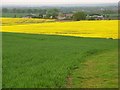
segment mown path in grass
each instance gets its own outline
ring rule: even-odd
[[[72,75],[70,77],[69,76],[68,83],[67,87],[82,88],[117,88],[118,86],[118,67],[117,62],[118,64],[118,59],[117,55],[118,55],[117,49],[113,50],[112,50],[105,52],[100,53],[96,55],[92,55],[86,58],[84,62],[80,63],[80,68],[77,68],[77,69],[73,71]]]

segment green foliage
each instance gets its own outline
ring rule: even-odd
[[[29,14],[30,13],[2,13],[2,17],[9,17],[14,18],[16,16],[18,18],[24,17],[25,16]]]
[[[111,10],[105,10],[104,9],[103,14],[115,14],[115,11]]]
[[[56,18],[57,17],[59,12],[58,9],[49,9],[48,11],[47,9],[46,16],[47,18]],[[53,17],[51,17],[51,16],[52,16]]]
[[[3,33],[3,50],[3,63],[3,79],[2,77],[3,83],[3,88],[32,88],[53,87],[51,88],[58,87],[66,87],[67,78],[75,69],[75,68],[80,66],[83,61],[91,56],[96,55],[96,52],[99,53],[117,48],[117,40],[108,39],[86,38],[74,37],[58,36],[44,35],[24,34],[7,33]],[[99,57],[99,59],[101,58],[103,57]]]
[[[31,14],[32,13],[37,15],[37,17],[41,17],[39,18],[44,17],[42,16],[46,14],[48,16],[45,18],[50,18],[51,15],[53,18],[56,18],[57,14],[58,16],[59,10],[55,8],[51,9],[42,9],[28,8],[23,8],[25,9],[20,8],[16,8],[10,9],[6,8],[2,8],[3,13],[2,14],[3,17],[15,17],[16,14],[16,17],[20,17]]]
[[[34,13],[32,14],[37,14],[40,18],[48,12],[50,11],[50,15],[49,13],[47,16],[48,19],[52,14],[54,19],[55,17],[56,19],[56,14],[58,14],[53,12],[57,12],[60,11],[62,13],[71,13],[78,12],[84,10],[85,13],[88,14],[98,13],[102,15],[105,14],[103,15],[111,14],[109,18],[112,19],[118,19],[118,9],[116,5],[116,7],[114,6],[109,6],[101,7],[103,6],[97,7],[98,6],[92,7],[86,7],[82,6],[84,7],[64,7],[58,8],[60,7],[53,7],[55,8],[51,7],[38,7],[26,8],[28,7],[21,8],[17,7],[11,8],[6,7],[2,8],[3,17],[15,17],[13,16],[17,13],[16,17],[17,16],[18,17],[25,16],[26,12],[28,14]],[[115,15],[113,14],[117,14],[113,17],[113,16],[111,18],[111,15]]]
[[[2,8],[2,12],[7,13],[8,11],[8,9],[6,8]]]
[[[78,21],[87,19],[86,18],[86,14],[83,12],[76,12],[73,16],[73,20]]]

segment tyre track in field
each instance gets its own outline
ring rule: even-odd
[[[97,54],[90,55],[85,58],[85,62],[84,60],[80,65],[80,67],[74,70],[73,71],[67,78],[67,82],[66,87],[69,88],[99,88],[101,87],[106,88],[108,87],[108,83],[112,84],[111,85],[110,87],[116,88],[118,84],[117,83],[118,81],[117,76],[117,72],[118,71],[114,72],[115,70],[115,68],[111,68],[111,66],[116,67],[117,61],[118,60],[112,61],[113,60],[109,61],[109,60],[117,54],[117,50],[111,50],[113,51],[109,51],[101,52]],[[116,73],[116,75],[115,75],[112,77],[105,77],[104,73],[106,73],[106,75],[113,74],[111,73]],[[104,60],[104,57],[106,61],[105,61],[102,63],[101,61],[103,57]],[[104,69],[102,70],[98,70],[103,67],[104,67],[105,67],[105,71]],[[76,81],[76,78],[78,83],[76,83],[75,79]],[[112,59],[118,59],[116,58],[118,57],[114,58]],[[101,58],[101,59],[97,59],[97,58]],[[105,65],[105,63],[107,64],[109,65]],[[73,75],[77,74],[76,75],[76,76]],[[101,66],[100,68],[98,67]],[[106,54],[107,53],[109,54]],[[97,68],[99,69],[96,69]]]

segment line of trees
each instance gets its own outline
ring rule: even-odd
[[[45,18],[53,18],[56,19],[59,14],[60,10],[53,8],[55,9],[19,9],[15,8],[11,9],[3,8],[2,11],[4,13],[35,13],[33,14],[38,13],[38,16],[35,18],[43,18],[43,15],[45,15]],[[86,14],[83,12],[75,12],[77,13],[73,13],[73,17],[71,17],[71,20],[79,21],[80,20],[85,20],[86,18]],[[16,17],[16,15],[13,16]],[[52,16],[53,17],[51,17],[51,16]]]
[[[38,13],[42,12],[40,13],[45,14],[47,10],[48,9],[31,9],[23,8],[25,9],[18,8],[14,8],[10,9],[6,8],[2,8],[2,12],[5,13]]]
[[[41,12],[42,14],[45,14],[47,10],[48,12],[52,10],[54,11],[55,10],[55,11],[58,11],[58,9],[55,8],[46,8],[45,10],[44,8],[2,8],[3,13],[40,13]],[[105,9],[105,10],[98,10],[100,14],[115,14],[116,13],[116,10],[109,10],[109,9]],[[67,8],[59,8],[59,11],[65,12],[68,13],[73,11],[72,8],[67,9]],[[74,11],[79,11],[78,9],[74,10]],[[86,11],[91,11],[91,10],[86,10]],[[97,13],[97,11],[93,11]],[[90,13],[90,12],[87,12],[87,13]],[[92,11],[91,13],[93,13]],[[80,11],[82,11],[80,10]]]
[[[42,18],[44,14],[45,15],[47,15],[44,17],[49,18],[51,16],[53,17],[51,18],[56,18],[57,15],[58,17],[59,11],[59,10],[55,8],[51,9],[32,9],[34,8],[30,9],[25,9],[27,8],[22,9],[16,8],[10,9],[6,8],[2,8],[2,12],[5,13],[12,13],[16,14],[17,12],[17,14],[22,13],[31,14],[31,13],[39,15],[36,17]],[[14,16],[15,16],[15,15],[14,14]]]
[[[42,8],[2,8],[3,16],[6,12],[7,15],[7,13],[11,13],[15,15],[12,16],[15,17],[19,15],[20,13],[20,17],[22,17],[26,14],[27,15],[28,14],[32,14],[30,13],[36,14],[38,18],[43,18],[43,15],[45,15],[45,18],[55,18],[56,19],[60,12],[63,13],[63,11],[59,8],[60,9],[54,8],[44,8],[46,9]],[[85,20],[86,19],[86,15],[90,13],[83,11],[85,12],[77,11],[73,11],[75,12],[72,11],[70,12],[66,12],[68,13],[72,14],[71,13],[74,15],[69,19],[72,20],[78,21],[81,20]],[[107,18],[111,17],[108,15],[111,14],[116,13],[112,10],[110,10],[104,9],[106,10],[102,10],[102,15],[106,15],[106,19]],[[118,16],[113,16],[116,17]]]

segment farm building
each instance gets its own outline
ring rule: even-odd
[[[68,18],[68,20],[72,18],[73,14],[64,14],[60,13],[57,18],[59,20],[67,20]]]
[[[23,17],[24,18],[35,18],[37,16],[34,14],[30,14]]]
[[[87,15],[86,18],[89,20],[104,20],[105,19],[103,15],[97,14],[89,14],[91,15]]]
[[[43,13],[42,18],[46,18],[46,14],[44,14]]]

